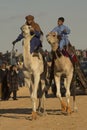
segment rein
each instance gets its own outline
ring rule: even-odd
[[[61,57],[62,55],[62,53],[58,47],[56,50],[57,51],[52,51],[53,57],[53,59],[56,59]]]

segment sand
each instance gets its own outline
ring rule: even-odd
[[[11,97],[9,101],[0,101],[0,130],[87,130],[87,96],[78,96],[76,97],[78,109],[78,112],[73,113],[70,115],[65,115],[61,114],[60,107],[60,103],[58,99],[59,98],[55,98],[49,97],[51,98],[46,98],[45,102],[45,106],[47,111],[47,114],[43,116],[38,116],[36,120],[31,121],[29,117],[30,117],[31,111],[31,101],[29,96],[29,92],[27,87],[21,87],[23,88],[19,88],[19,90],[17,94],[18,96],[18,100],[13,101],[13,100]],[[71,105],[72,107],[72,97],[70,97]],[[65,96],[64,99],[65,101]]]

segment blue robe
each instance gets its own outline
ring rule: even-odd
[[[34,32],[35,36],[31,39],[30,44],[30,53],[32,53],[40,47],[42,47],[42,44],[40,40],[40,33],[36,31]],[[19,35],[15,41],[16,42],[17,42],[23,39],[24,37],[22,33],[20,34]],[[30,34],[33,35],[33,33]]]
[[[63,46],[68,44],[69,42],[68,38],[68,34],[70,34],[70,30],[67,26],[63,25],[59,26],[58,26],[53,29],[52,32],[57,32],[57,34],[61,36],[60,45],[59,44],[60,49],[63,49]],[[66,32],[63,31],[66,30]]]

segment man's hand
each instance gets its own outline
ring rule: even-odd
[[[32,28],[31,26],[30,31],[34,32],[35,31],[33,27]]]
[[[63,31],[65,34],[67,32],[65,28]]]
[[[62,33],[67,34],[67,32],[65,28],[62,32]]]
[[[15,45],[16,41],[13,41],[12,44]]]

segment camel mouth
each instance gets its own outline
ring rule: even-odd
[[[25,32],[26,31],[22,31],[23,35]]]
[[[22,31],[23,36],[29,35],[28,34],[28,33],[24,31]]]
[[[26,34],[23,30],[22,33],[24,37]]]

